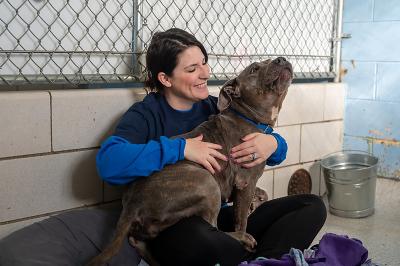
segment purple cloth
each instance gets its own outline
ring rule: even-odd
[[[315,258],[326,258],[326,262],[313,264],[313,266],[357,266],[362,264],[366,261],[368,257],[368,253],[367,249],[363,246],[360,240],[343,235],[338,235],[331,233],[326,233],[322,238],[319,243],[318,249],[316,251]]]
[[[275,259],[268,259],[262,258],[251,261],[247,263],[248,262],[243,262],[238,266],[296,266],[295,262],[294,261],[289,255],[286,254],[282,256],[283,257],[279,260]]]
[[[324,235],[315,249],[315,257],[311,258],[305,258],[306,263],[313,266],[359,266],[366,262],[368,258],[368,252],[360,240],[343,235],[338,235],[331,233],[326,233]],[[296,266],[295,259],[288,254],[284,254],[279,260],[273,259],[260,258],[249,262],[243,262],[238,266]]]
[[[294,259],[290,255],[286,254],[279,259],[280,260],[275,259],[271,259],[261,258],[248,262],[243,262],[238,266],[296,266],[296,263]],[[308,264],[316,265],[314,263],[326,260],[323,258],[308,258],[310,259],[305,259]]]

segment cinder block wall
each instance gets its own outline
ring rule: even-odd
[[[133,102],[141,100],[145,95],[145,91],[141,89],[95,89],[91,90],[73,90],[0,92],[0,238],[24,226],[46,218],[50,215],[70,209],[97,206],[119,199],[121,192],[119,188],[104,184],[97,175],[95,167],[95,156],[101,142],[110,134],[121,115],[130,107]],[[343,134],[343,109],[345,85],[330,83],[314,83],[312,84],[295,84],[291,86],[278,120],[276,131],[286,138],[289,148],[287,160],[277,167],[266,167],[265,172],[259,182],[259,186],[267,190],[271,199],[287,195],[287,184],[292,173],[299,168],[305,168],[311,171],[313,182],[312,193],[322,195],[326,190],[322,181],[319,160],[324,155],[341,149]],[[212,94],[218,95],[219,88],[211,87]]]

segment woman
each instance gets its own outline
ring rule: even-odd
[[[117,127],[115,133],[104,142],[97,156],[97,165],[99,173],[105,181],[114,184],[127,184],[161,169],[166,165],[185,159],[198,163],[213,173],[221,169],[216,159],[226,160],[228,155],[237,163],[249,168],[266,161],[267,165],[277,165],[285,159],[287,148],[285,140],[278,134],[254,133],[243,137],[243,142],[232,149],[229,155],[220,154],[221,145],[201,141],[202,136],[186,140],[182,138],[172,139],[169,138],[189,131],[207,119],[209,115],[217,113],[216,98],[208,95],[207,81],[210,77],[207,54],[202,44],[192,35],[180,29],[171,29],[164,32],[159,32],[154,35],[148,49],[146,59],[148,71],[147,85],[153,92],[147,95],[143,101],[135,104],[124,114]],[[257,208],[249,217],[247,230],[258,242],[255,253],[247,252],[239,242],[227,235],[222,231],[233,231],[233,207],[225,207],[221,209],[218,219],[218,230],[199,217],[191,217],[184,219],[160,233],[158,237],[148,243],[153,256],[163,265],[236,265],[244,260],[256,257],[279,257],[293,247],[300,249],[307,248],[323,225],[326,215],[324,204],[318,197],[311,195],[300,195],[268,201]]]

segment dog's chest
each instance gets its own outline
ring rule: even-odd
[[[237,182],[245,182],[250,185],[255,184],[262,174],[264,168],[263,164],[258,165],[251,168],[244,168],[230,160],[225,169],[221,172],[215,176],[217,182],[220,188],[222,201],[224,202],[229,200],[234,190],[238,189]]]
[[[207,122],[202,125],[201,132],[204,136],[203,140],[209,142],[220,144],[222,146],[222,150],[218,150],[230,159],[226,162],[218,159],[218,162],[223,170],[214,176],[220,187],[221,195],[223,201],[229,199],[233,190],[237,188],[235,183],[239,180],[244,180],[249,183],[252,181],[257,180],[262,174],[264,167],[263,165],[258,165],[251,168],[244,168],[238,164],[235,163],[232,158],[229,158],[230,153],[232,148],[242,143],[243,143],[242,137],[256,131],[255,127],[249,124],[239,117],[233,117],[220,114],[210,118]]]

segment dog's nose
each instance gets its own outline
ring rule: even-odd
[[[283,57],[278,57],[272,61],[275,63],[281,65],[285,63],[286,61],[287,60]]]

